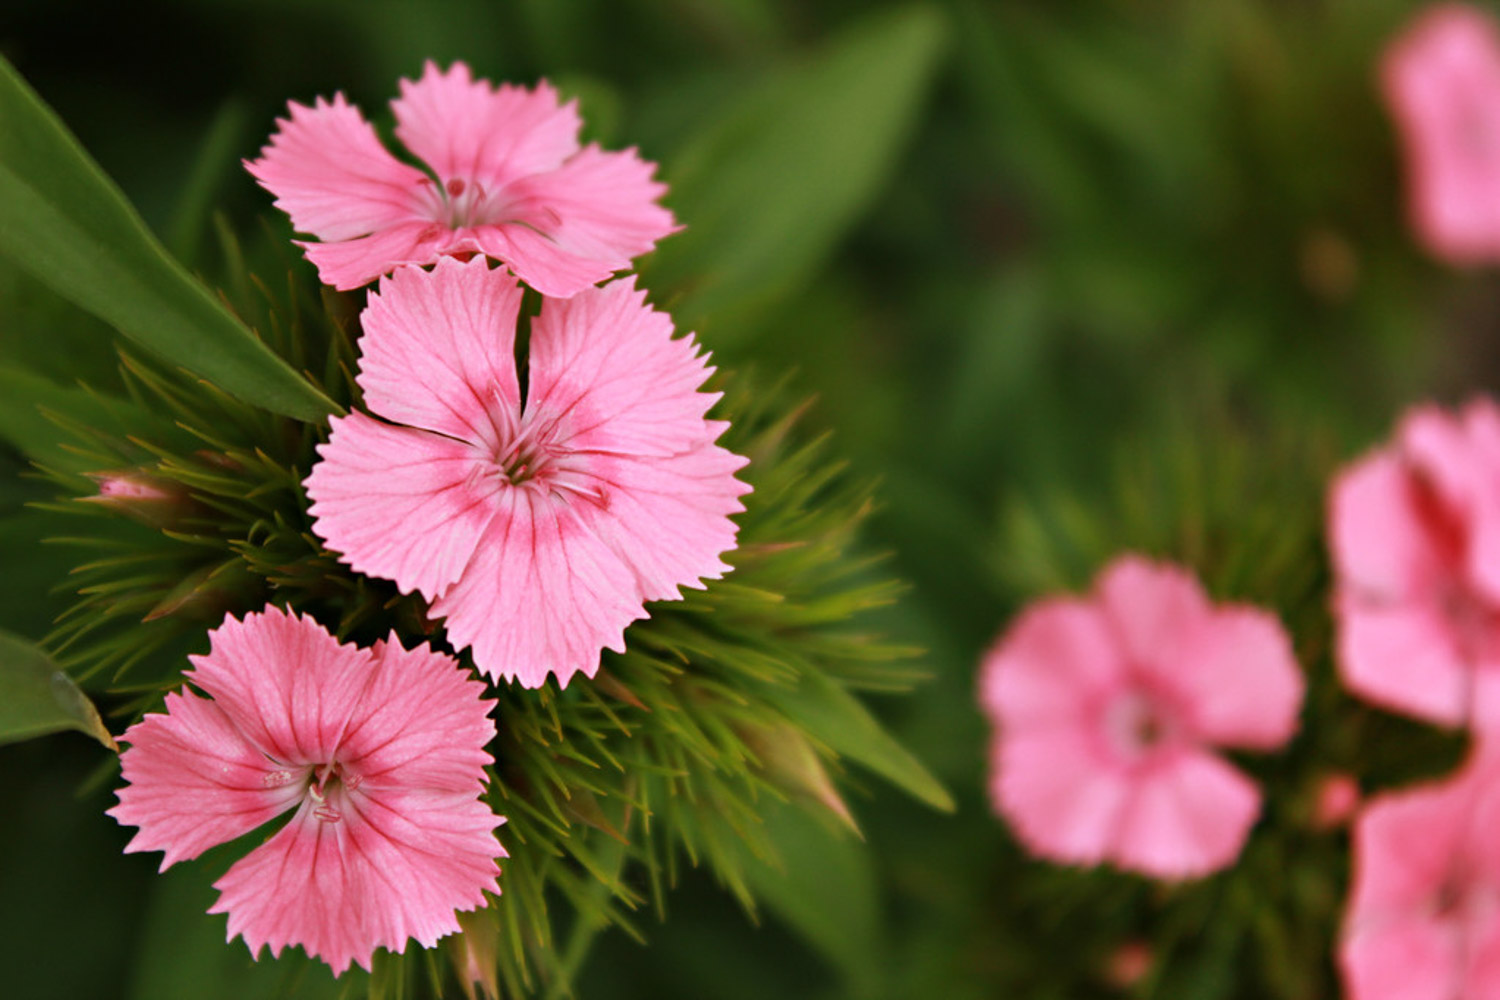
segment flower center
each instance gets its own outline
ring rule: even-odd
[[[313,816],[322,822],[333,823],[341,821],[345,795],[359,787],[362,780],[361,776],[350,771],[337,760],[314,769],[307,790],[307,795],[314,804]]]
[[[1110,703],[1105,711],[1104,726],[1110,747],[1127,760],[1139,760],[1176,741],[1179,734],[1179,728],[1175,720],[1160,699],[1141,689],[1135,688],[1123,693]]]
[[[457,177],[447,179],[440,187],[433,183],[430,178],[426,179],[426,214],[436,223],[451,230],[494,223],[502,218],[504,206],[479,182]]]
[[[507,485],[552,495],[563,501],[577,498],[603,506],[609,504],[605,484],[593,473],[589,455],[575,453],[565,445],[566,435],[555,421],[527,413],[512,430],[502,426],[506,421],[496,421],[496,427],[500,443],[494,452],[491,472]]]

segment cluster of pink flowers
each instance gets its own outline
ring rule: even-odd
[[[1391,444],[1375,450],[1338,475],[1330,495],[1329,534],[1336,579],[1335,610],[1339,625],[1338,664],[1348,689],[1385,709],[1439,724],[1468,727],[1475,739],[1471,758],[1457,775],[1439,784],[1376,796],[1355,817],[1353,848],[1354,875],[1339,959],[1350,995],[1358,1000],[1403,996],[1486,997],[1500,989],[1500,844],[1492,835],[1500,812],[1500,770],[1495,757],[1495,735],[1500,732],[1500,537],[1500,406],[1478,398],[1455,414],[1427,405],[1405,415]]]
[[[1500,494],[1500,406],[1481,398],[1452,413],[1430,405],[1410,410],[1391,441],[1339,472],[1328,494],[1328,537],[1333,567],[1338,669],[1348,690],[1386,710],[1472,731],[1475,750],[1457,775],[1437,784],[1361,799],[1357,780],[1342,771],[1325,774],[1307,820],[1314,830],[1334,830],[1353,817],[1353,877],[1338,958],[1349,995],[1357,999],[1490,997],[1500,990],[1500,842],[1492,834],[1500,815]],[[1218,746],[1266,751],[1284,745],[1294,728],[1304,685],[1286,633],[1271,613],[1239,605],[1213,605],[1187,570],[1125,555],[1103,570],[1091,596],[1045,598],[1024,611],[984,657],[979,700],[994,724],[991,790],[996,809],[1032,854],[1062,863],[1101,863],[1169,880],[1206,875],[1234,863],[1259,812],[1260,794],[1254,783],[1211,750]]]
[[[649,601],[670,600],[729,571],[721,556],[735,547],[744,460],[715,443],[728,425],[706,415],[719,396],[699,390],[712,370],[691,336],[681,337],[629,279],[605,281],[676,228],[650,164],[634,153],[580,146],[578,110],[544,83],[533,89],[475,81],[461,62],[445,72],[432,65],[393,102],[397,135],[432,173],[396,160],[343,96],[292,107],[259,159],[245,165],[312,241],[301,244],[324,282],[348,290],[381,279],[361,317],[359,384],[368,410],[337,418],[306,483],[314,531],[349,567],[424,596],[451,644],[489,678],[534,687],[597,673],[603,648],[624,651],[624,631]],[[223,623],[187,678],[206,698],[185,690],[128,731],[117,820],[140,827],[128,850],[163,850],[163,868],[292,813],[286,825],[227,872],[215,908],[255,952],[298,944],[340,973],[382,947],[396,952],[458,930],[455,911],[485,906],[485,893],[498,893],[499,818],[482,798],[494,730],[480,683],[447,654],[390,640],[365,649],[341,644],[314,621],[271,608]],[[525,285],[541,294],[522,375],[514,350]]]

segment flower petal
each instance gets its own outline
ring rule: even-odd
[[[327,962],[338,976],[354,961],[369,970],[375,947],[403,953],[409,937],[430,948],[440,936],[460,929],[454,911],[484,906],[484,892],[498,893],[496,858],[506,856],[492,832],[502,821],[473,793],[424,792],[367,794],[362,791],[345,792],[337,802],[338,819],[325,822],[311,799],[276,836],[239,861],[214,885],[221,893],[209,913],[228,913],[228,937],[242,936],[255,956],[266,945],[276,957],[285,946],[296,945]]]
[[[212,696],[226,717],[255,748],[286,766],[328,762],[370,676],[371,653],[339,642],[313,619],[267,607],[263,612],[247,614],[242,621],[229,617],[209,635],[211,646],[209,654],[189,657],[194,668],[185,675],[193,684]]]
[[[1463,660],[1455,643],[1452,623],[1436,608],[1420,603],[1370,608],[1353,599],[1341,599],[1336,606],[1340,627],[1338,637],[1338,665],[1345,684],[1353,693],[1388,709],[1451,726],[1464,723],[1470,707],[1472,667]]]
[[[120,760],[127,785],[118,791],[119,804],[107,812],[121,823],[141,828],[124,850],[128,852],[163,850],[161,869],[244,835],[295,805],[303,794],[305,774],[273,762],[247,740],[219,705],[189,692],[166,695],[166,714],[152,713],[130,728],[122,740],[131,744]]]
[[[1463,992],[1460,966],[1462,941],[1454,931],[1451,921],[1428,914],[1410,913],[1395,916],[1345,938],[1338,949],[1338,963],[1349,1000],[1446,1000],[1458,997],[1479,997],[1487,994]]]
[[[1183,660],[1170,679],[1191,719],[1194,730],[1206,740],[1222,745],[1269,750],[1285,745],[1294,732],[1306,684],[1285,629],[1274,614],[1249,606],[1220,606],[1185,637]]]
[[[640,596],[647,601],[682,599],[680,587],[702,588],[701,580],[719,579],[732,568],[719,557],[735,548],[738,528],[729,516],[745,509],[739,498],[751,488],[733,476],[748,460],[714,444],[706,443],[691,451],[663,458],[616,458],[593,456],[590,469],[605,485],[601,487],[606,502],[599,505],[580,504],[579,517],[635,575]]]
[[[1188,878],[1202,876],[1229,866],[1239,854],[1260,809],[1260,789],[1242,773],[1213,754],[1198,750],[1184,750],[1169,760],[1138,776],[1128,803],[1122,813],[1111,857],[1120,867],[1163,878]]]
[[[1346,920],[1348,930],[1358,934],[1365,923],[1379,924],[1398,912],[1425,909],[1435,902],[1468,845],[1478,788],[1473,780],[1463,780],[1474,772],[1461,772],[1459,777],[1407,790],[1375,796],[1361,811],[1352,830],[1352,877]]]
[[[1384,602],[1406,601],[1431,589],[1443,569],[1444,557],[1431,506],[1422,502],[1413,473],[1397,452],[1387,450],[1373,453],[1340,473],[1331,489],[1329,507],[1329,534],[1333,560],[1343,586],[1372,600]]]
[[[523,291],[504,270],[492,270],[482,257],[465,263],[443,257],[431,271],[404,267],[382,282],[361,317],[362,330],[359,383],[370,411],[389,420],[449,435],[470,442],[494,445],[493,413],[520,414],[520,395],[513,344]]]
[[[321,459],[305,482],[315,533],[350,566],[359,572],[394,581],[403,593],[418,591],[432,600],[461,576],[498,507],[499,479],[485,475],[489,456],[471,444],[422,430],[391,426],[357,412],[332,420],[330,441],[318,448]]]
[[[582,292],[569,299],[548,299],[533,324],[527,408],[528,421],[556,421],[567,449],[618,455],[668,456],[692,450],[711,439],[705,415],[722,394],[697,391],[711,371],[691,336],[674,339],[671,317],[646,305],[644,291],[635,289],[633,279]]]
[[[319,98],[312,107],[290,102],[290,118],[278,120],[278,129],[258,160],[245,162],[246,167],[275,198],[275,205],[290,215],[294,229],[333,242],[348,240],[418,219],[424,194],[432,188],[432,180],[420,171],[397,160],[381,144],[369,122],[338,93],[331,102]]]
[[[1066,724],[1083,725],[1092,701],[1123,683],[1125,663],[1109,621],[1095,603],[1075,598],[1050,598],[1030,605],[985,656],[981,671],[981,701],[1004,733],[1016,733],[1033,728]]]
[[[485,781],[484,766],[493,760],[483,747],[496,735],[495,725],[488,715],[495,702],[481,700],[486,686],[455,664],[452,658],[423,645],[406,651],[392,632],[390,640],[372,646],[375,673],[341,740],[338,760],[359,777],[365,790],[394,788],[479,793]]]
[[[554,170],[579,149],[578,136],[581,125],[575,102],[562,103],[556,91],[543,80],[533,89],[506,84],[496,88],[487,81],[475,81],[466,63],[456,61],[445,73],[429,60],[419,81],[400,80],[400,97],[392,102],[397,137],[445,181],[458,179],[495,189],[525,175]]]
[[[1112,626],[1120,637],[1124,652],[1134,663],[1179,662],[1181,648],[1189,630],[1208,618],[1210,611],[1209,601],[1200,584],[1188,571],[1173,565],[1155,563],[1136,555],[1127,555],[1116,559],[1103,571],[1096,583],[1095,589]]]
[[[1095,751],[1088,732],[1061,726],[1053,729],[1001,735],[992,749],[991,795],[999,812],[1010,823],[1020,841],[1037,856],[1065,863],[1096,864],[1105,859],[1116,839],[1121,814],[1131,792],[1126,770],[1108,765]]]
[[[431,263],[444,253],[457,252],[464,248],[462,241],[456,242],[451,231],[435,223],[423,221],[409,221],[357,238],[334,242],[313,243],[297,241],[307,258],[318,270],[320,280],[342,291],[359,288],[404,265],[423,265]],[[467,246],[471,252],[478,248]]]
[[[634,258],[653,249],[657,241],[678,229],[672,213],[657,203],[667,186],[652,179],[656,165],[641,159],[633,149],[608,153],[591,144],[554,171],[522,178],[505,189],[506,212],[500,224],[474,227],[472,236],[485,252],[506,262],[521,280],[548,297],[567,298],[629,266]]]
[[[633,574],[571,507],[588,501],[560,499],[556,494],[518,487],[501,492],[499,510],[461,579],[433,603],[432,615],[445,618],[449,639],[457,650],[472,646],[475,665],[494,679],[517,680],[525,687],[540,687],[552,671],[564,687],[576,671],[591,677],[598,670],[601,646],[623,652],[625,625],[646,615]]]

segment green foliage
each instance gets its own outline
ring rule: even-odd
[[[743,96],[679,154],[667,178],[672,187],[669,202],[689,225],[686,232],[668,240],[643,269],[647,284],[663,293],[682,327],[706,332],[717,345],[733,343],[754,328],[755,311],[765,309],[770,299],[806,281],[882,185],[921,105],[942,49],[946,23],[933,7],[917,6],[879,14],[836,39],[810,61],[770,77]]]
[[[115,749],[114,741],[93,705],[67,674],[58,669],[43,652],[21,639],[0,632],[0,744],[68,729],[76,730],[92,737],[111,750]]]
[[[171,364],[178,364],[213,380],[229,391],[274,411],[312,419],[329,412],[331,404],[274,355],[218,301],[169,256],[121,194],[7,61],[0,57],[0,250],[58,293],[100,317]]]

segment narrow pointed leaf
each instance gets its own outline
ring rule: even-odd
[[[14,742],[68,729],[75,729],[92,737],[111,750],[118,749],[94,706],[73,681],[40,650],[26,641],[0,632],[0,743]]]
[[[886,731],[857,698],[835,682],[820,674],[809,673],[802,676],[796,689],[767,684],[763,689],[766,697],[786,714],[792,722],[799,724],[836,751],[866,766],[932,807],[944,811],[951,811],[956,807],[952,797],[936,778]]]
[[[0,57],[0,251],[60,295],[107,322],[166,361],[204,377],[247,402],[302,419],[318,420],[338,407],[279,358],[163,248],[118,189],[7,61]]]

